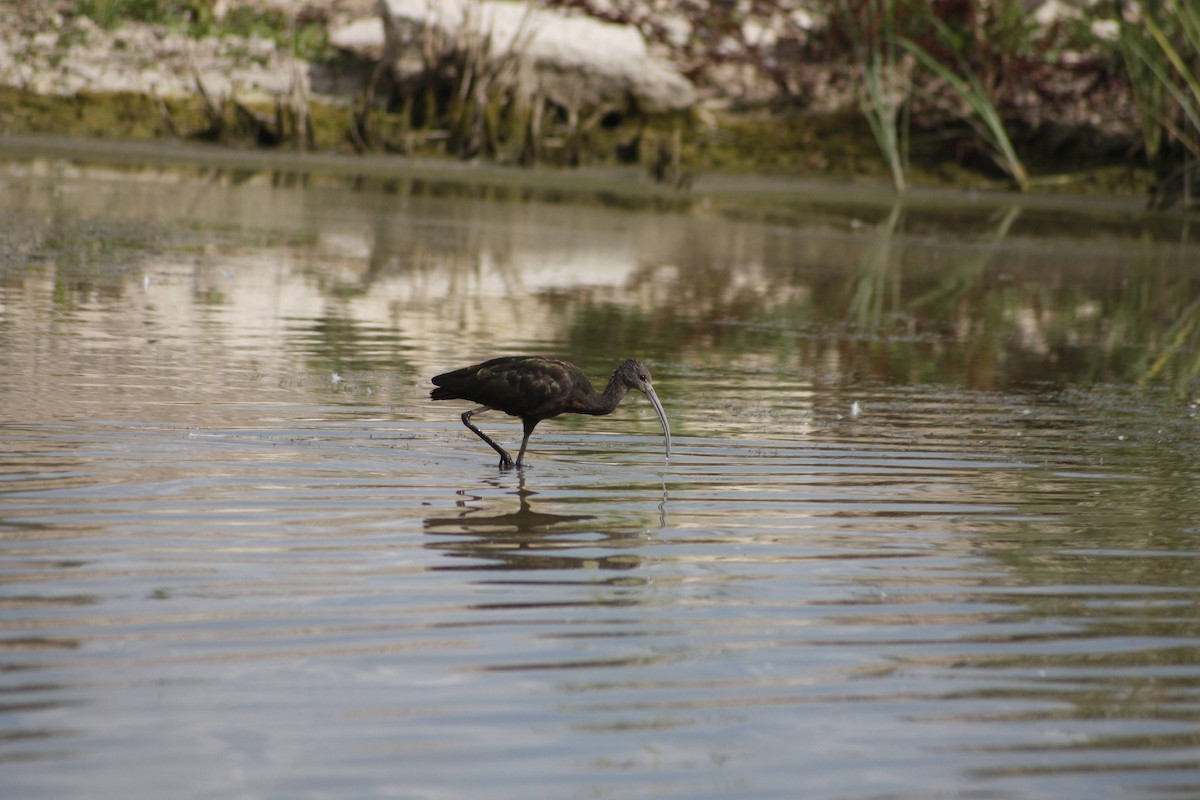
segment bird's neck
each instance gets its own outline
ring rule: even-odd
[[[614,373],[603,392],[599,393],[594,393],[587,400],[583,413],[598,415],[604,415],[612,412],[624,398],[628,390],[627,385]]]

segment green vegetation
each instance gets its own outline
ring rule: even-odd
[[[349,116],[344,108],[313,104],[307,107],[304,121],[285,103],[243,103],[230,99],[211,104],[200,97],[180,98],[157,98],[135,93],[82,93],[72,96],[39,95],[0,86],[0,133],[53,133],[62,135],[100,138],[111,137],[146,140],[172,138],[220,142],[236,146],[277,146],[295,142],[300,133],[296,128],[304,123],[310,147],[326,150],[348,149]]]
[[[865,6],[852,7],[849,0],[840,0],[837,10],[839,23],[853,32],[851,38],[855,57],[861,71],[860,83],[857,91],[860,108],[888,164],[894,188],[901,193],[907,188],[906,170],[908,158],[909,106],[905,101],[909,92],[907,72],[897,60],[896,7],[894,0],[866,0]]]
[[[1075,181],[1076,176],[1031,177],[1020,151],[1034,149],[1037,130],[1030,130],[1019,109],[1021,96],[1038,96],[1044,85],[1071,73],[1070,65],[1090,58],[1098,81],[1118,72],[1117,63],[1126,69],[1114,79],[1128,82],[1139,109],[1146,159],[1163,180],[1158,193],[1158,205],[1191,204],[1200,171],[1189,159],[1200,159],[1200,6],[1193,0],[1154,0],[1127,7],[1117,0],[1108,10],[1119,31],[1117,49],[1124,61],[1113,63],[1110,47],[1083,17],[1038,25],[1020,0],[1005,0],[940,7],[904,0],[842,0],[830,21],[836,39],[847,43],[859,66],[859,104],[892,171],[895,188],[902,192],[909,119],[915,119],[928,133],[956,118],[971,129],[974,139],[1022,192],[1036,183]],[[914,58],[922,70],[909,72],[896,57],[897,46]]]
[[[79,0],[73,9],[75,15],[89,18],[102,28],[113,30],[128,21],[160,25],[195,38],[237,35],[271,40],[283,48],[294,48],[297,57],[312,61],[328,60],[334,56],[323,22],[316,19],[293,19],[283,10],[276,8],[235,5],[220,20],[214,16],[214,0]]]
[[[969,111],[962,116],[994,154],[997,161],[1012,178],[1020,190],[1025,191],[1030,188],[1029,176],[1006,131],[1004,123],[987,88],[965,60],[960,58],[957,70],[938,61],[934,56],[911,40],[901,39],[899,44],[917,57],[918,61],[948,85],[965,103]],[[935,20],[939,33],[948,38],[954,36],[949,28]]]
[[[1036,23],[1023,0],[997,0],[931,4],[914,0],[846,0],[810,6],[819,28],[783,60],[720,49],[748,25],[786,17],[795,6],[783,0],[757,0],[753,4],[723,7],[718,18],[690,19],[695,36],[680,49],[702,82],[708,68],[738,60],[777,84],[780,99],[772,105],[743,106],[716,113],[649,116],[632,103],[599,108],[563,107],[517,87],[517,56],[493,59],[481,32],[440,42],[436,31],[424,51],[424,74],[395,86],[381,66],[350,109],[324,106],[298,95],[259,105],[208,97],[200,85],[194,101],[85,96],[57,101],[6,91],[0,94],[0,130],[208,139],[228,143],[472,158],[517,165],[639,165],[657,183],[686,189],[696,171],[744,170],[890,182],[898,193],[913,185],[958,185],[1119,193],[1144,192],[1155,181],[1157,206],[1195,205],[1200,179],[1200,4],[1193,0],[1111,0],[1092,13]],[[340,63],[328,41],[325,21],[310,10],[293,14],[263,6],[235,4],[218,20],[212,0],[79,0],[67,13],[112,29],[126,22],[152,23],[194,37],[265,37],[304,60]],[[812,112],[812,90],[786,78],[787,72],[818,75],[834,98],[857,100],[857,112]],[[66,53],[74,29],[67,25],[57,45]],[[1139,113],[1140,139],[1129,112],[1131,97]],[[642,6],[617,3],[626,14]],[[653,19],[640,27],[654,37]]]
[[[1195,186],[1200,184],[1200,77],[1200,6],[1190,0],[1145,0],[1139,17],[1118,16],[1119,26],[1118,49],[1122,54],[1132,88],[1138,103],[1144,147],[1149,161],[1163,178],[1155,203],[1170,206],[1177,198],[1189,205],[1197,193]]]
[[[904,191],[903,169],[914,106],[920,104],[915,116],[928,131],[942,126],[942,120],[964,122],[995,163],[1008,175],[1017,189],[1028,190],[1032,180],[1010,137],[999,104],[1015,92],[1017,76],[1027,75],[1043,61],[1055,37],[1044,35],[1029,19],[1020,0],[1004,0],[943,10],[940,17],[929,5],[908,0],[841,0],[838,13],[831,20],[861,66],[860,105],[891,168],[896,191]],[[898,49],[912,57],[923,72],[897,58]]]

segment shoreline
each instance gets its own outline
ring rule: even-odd
[[[558,193],[614,195],[669,205],[685,206],[721,199],[768,201],[781,197],[827,205],[849,204],[887,209],[898,203],[913,207],[962,209],[965,203],[974,210],[1017,207],[1083,214],[1112,213],[1135,216],[1170,217],[1192,216],[1189,211],[1150,211],[1143,198],[1126,195],[1079,195],[1033,191],[916,186],[898,195],[885,180],[849,182],[792,175],[762,175],[739,172],[711,172],[698,176],[690,190],[678,190],[655,182],[637,167],[590,166],[567,169],[547,166],[527,167],[455,159],[389,154],[356,154],[231,147],[217,144],[166,140],[150,141],[29,134],[0,136],[0,163],[48,161],[66,162],[80,166],[159,171],[201,169],[243,174],[280,174],[317,176],[337,180],[406,180]]]

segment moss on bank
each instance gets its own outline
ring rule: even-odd
[[[427,157],[453,157],[447,131],[414,126],[411,112],[373,109],[366,116],[349,107],[311,102],[301,112],[282,101],[273,104],[226,101],[212,108],[201,97],[161,98],[129,93],[81,93],[74,96],[46,96],[0,86],[0,133],[145,140],[168,139],[215,141],[231,147],[306,148],[317,151],[399,153]],[[888,185],[887,166],[861,114],[763,113],[729,114],[705,123],[684,114],[652,118],[623,118],[616,115],[571,138],[547,134],[539,144],[539,163],[556,166],[584,164],[595,166],[640,164],[659,181],[686,188],[692,175],[714,172],[779,175]],[[1086,143],[1065,141],[1029,157],[1038,190],[1145,197],[1154,181],[1151,173],[1102,148],[1089,150]],[[994,188],[1008,185],[1002,172],[971,147],[969,130],[913,134],[909,168],[914,186]],[[513,149],[498,161],[519,161]]]

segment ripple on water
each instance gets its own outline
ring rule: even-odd
[[[1041,284],[1030,240],[997,278],[982,261],[979,293],[954,294],[946,318],[935,317],[936,296],[875,330],[821,309],[813,297],[858,297],[862,251],[875,252],[890,232],[841,225],[836,236],[712,218],[441,196],[194,181],[164,187],[110,179],[102,193],[9,192],[58,220],[75,201],[96,218],[119,194],[196,223],[239,228],[263,214],[267,230],[306,234],[201,236],[211,248],[159,248],[142,264],[41,265],[0,280],[0,749],[6,796],[402,797],[561,797],[1180,797],[1200,794],[1200,691],[1195,408],[1164,391],[1131,387],[1019,385],[994,377],[1022,356],[1058,381],[1057,324],[1109,316],[1139,331],[1137,313],[1117,298],[1154,295],[1137,266],[1113,271],[1099,299],[1045,301],[1079,276],[1055,271]],[[555,420],[538,428],[525,472],[498,472],[493,454],[457,422],[461,408],[427,402],[428,375],[491,351],[581,352],[606,369],[609,346],[647,352],[677,437],[668,462],[653,412],[636,396],[607,418]],[[895,233],[903,267],[943,273],[959,252],[1004,259],[993,239],[919,246]],[[990,348],[971,320],[1011,314],[1029,348]],[[1011,307],[983,289],[993,277],[1007,297],[1028,283],[1038,302]],[[520,440],[516,422],[487,420],[506,446]],[[1117,374],[1119,357],[1099,352],[1097,374]],[[745,305],[744,319],[707,325]],[[1071,348],[1097,333],[1070,329]]]

